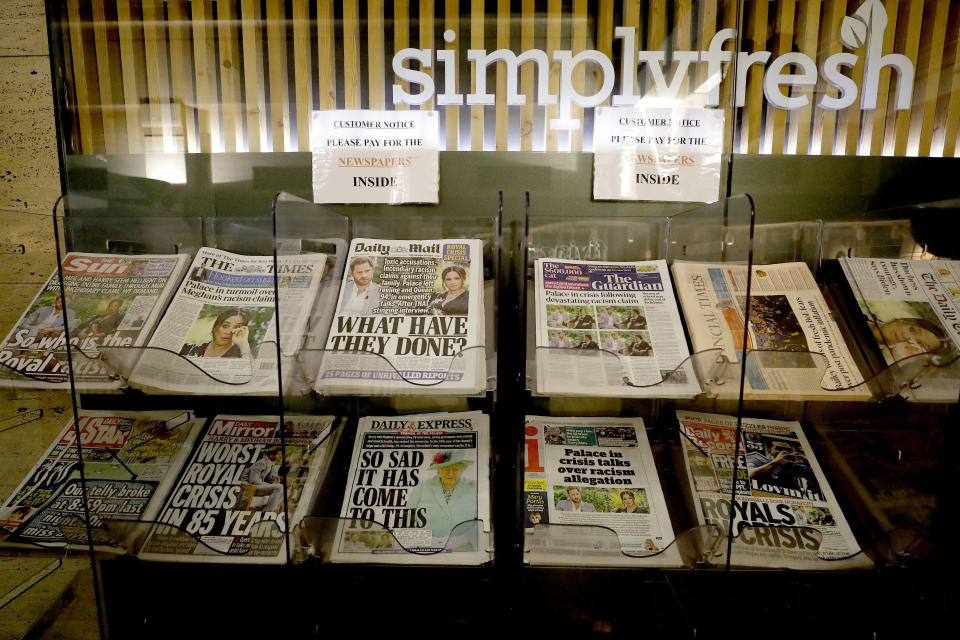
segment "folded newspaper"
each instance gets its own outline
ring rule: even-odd
[[[0,347],[1,384],[35,387],[64,387],[69,381],[67,362],[65,325],[70,337],[74,359],[74,383],[82,390],[115,389],[122,385],[114,370],[99,359],[98,347],[135,347],[145,344],[184,273],[189,255],[149,255],[123,256],[112,254],[68,253],[61,264],[66,296],[60,296],[60,281],[57,271],[52,274]]]
[[[681,561],[642,418],[559,418],[527,416],[525,429],[526,457],[524,472],[525,561],[532,564],[575,565],[614,565],[681,566]]]
[[[701,391],[689,356],[666,262],[662,260],[620,263],[538,259],[536,263],[537,392],[545,394],[633,397],[693,397]]]
[[[738,461],[734,459],[737,420],[735,416],[677,411],[690,499],[699,525],[715,525],[725,539],[729,531],[730,505],[735,483],[734,530],[731,565],[826,570],[871,567],[872,563],[861,551],[799,423],[750,418],[742,418]],[[726,540],[721,540],[719,552],[726,552]]]
[[[146,521],[153,519],[182,465],[204,421],[185,411],[136,412],[82,411],[79,418],[80,443],[83,455],[85,480],[81,483],[76,433],[72,419],[0,509],[0,528],[15,532],[12,540],[46,546],[74,545],[85,548],[87,544],[86,521],[83,498],[85,494],[94,544],[101,550],[124,552],[136,537],[142,535],[144,527],[131,527],[118,537],[103,528],[103,520]]]
[[[337,308],[316,382],[316,390],[325,395],[378,394],[431,395],[480,393],[486,389],[486,352],[484,347],[483,250],[481,240],[454,239],[403,241],[359,238],[352,241]]]
[[[803,262],[753,266],[751,284],[744,397],[752,399],[865,400],[871,395],[845,343],[838,326],[809,269]],[[675,262],[671,267],[693,348],[697,352],[720,348],[732,366],[738,367],[743,346],[747,282],[747,266],[742,264]],[[720,393],[721,397],[735,397],[740,389],[732,384],[729,391]]]
[[[489,418],[481,412],[463,412],[386,417],[362,417],[359,423],[341,515],[330,556],[333,562],[364,562],[406,564],[481,564],[492,559],[491,546],[489,492]]]
[[[279,419],[275,416],[236,416],[222,415],[215,418],[205,432],[164,504],[139,554],[141,558],[153,560],[255,564],[281,564],[286,562],[287,522],[291,523],[289,539],[296,544],[295,531],[310,509],[340,430],[332,430],[333,416],[286,415],[282,439]]]

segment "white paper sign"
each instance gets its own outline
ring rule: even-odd
[[[314,203],[437,203],[439,178],[438,143],[438,116],[436,111],[333,110],[312,112],[311,141]]]
[[[632,107],[628,108],[604,107],[596,111],[594,130],[594,198],[609,200],[634,200],[712,202],[718,200],[723,132],[723,111],[718,109],[690,108],[673,109]]]

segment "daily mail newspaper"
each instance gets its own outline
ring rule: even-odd
[[[358,238],[352,241],[338,303],[316,384],[317,392],[329,395],[345,394],[394,393],[431,395],[480,393],[486,386],[485,370],[482,242],[475,239],[452,239],[405,241]]]
[[[824,400],[866,400],[871,395],[845,343],[838,326],[809,269],[803,262],[752,266],[748,351],[744,398]],[[698,352],[719,348],[731,363],[739,363],[743,345],[744,313],[746,306],[747,266],[741,264],[674,262],[672,268],[676,286],[694,350]],[[739,388],[730,388],[729,395],[736,396]]]
[[[537,392],[547,394],[652,397],[693,397],[701,391],[688,352],[679,313],[673,296],[666,262],[662,260],[620,263],[568,260],[538,259],[536,263],[537,371]]]
[[[750,418],[742,418],[739,460],[734,477],[734,448],[737,418],[733,416],[677,411],[689,489],[698,523],[717,526],[725,537],[729,530],[730,500],[735,482],[737,496],[733,510],[735,538],[732,547],[731,565],[821,570],[872,567],[871,561],[862,553],[799,423]]]
[[[153,518],[186,458],[203,422],[185,411],[138,412],[85,411],[80,414],[79,429],[85,472],[85,484],[81,484],[76,433],[72,419],[0,509],[0,527],[14,533],[12,540],[46,546],[76,545],[86,547],[87,541],[86,527],[81,524],[87,519],[82,498],[85,489],[94,543],[99,549],[122,552],[141,531],[136,527],[121,541],[103,530],[103,520],[149,521]]]
[[[681,566],[681,562],[649,442],[641,418],[560,418],[527,416],[525,430],[526,457],[524,471],[524,493],[527,563],[537,564]],[[615,549],[597,549],[594,542],[605,537],[597,534],[600,529],[606,529],[616,536],[618,544]],[[587,534],[578,536],[578,527]]]
[[[294,355],[301,346],[305,329],[326,263],[325,254],[284,255],[278,257],[277,292],[274,291],[274,258],[270,256],[244,256],[205,246],[199,250],[189,270],[149,344],[150,349],[144,350],[130,378],[130,383],[143,389],[181,393],[249,394],[278,395],[275,298],[279,300],[281,331],[280,349],[283,355]]]
[[[491,560],[489,485],[489,418],[481,412],[460,412],[388,417],[362,417],[359,423],[340,520],[330,557],[333,562],[366,562],[404,564],[480,564]]]
[[[18,386],[61,388],[69,382],[66,347],[65,324],[75,355],[79,350],[85,357],[74,359],[74,382],[81,390],[118,389],[121,384],[115,372],[98,358],[98,346],[128,347],[145,344],[184,273],[189,255],[153,255],[121,256],[113,254],[67,253],[62,264],[66,296],[60,296],[60,284],[57,272],[52,274],[0,347],[0,364],[7,369],[0,372],[0,383]]]
[[[212,421],[164,504],[139,554],[141,558],[153,560],[253,564],[281,564],[286,562],[286,526],[291,523],[291,540],[296,542],[293,532],[308,513],[335,443],[331,436],[334,416],[286,415],[282,440],[279,417],[275,416],[242,416],[220,415]],[[285,469],[285,491],[282,476]]]

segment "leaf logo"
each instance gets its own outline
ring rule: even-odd
[[[888,19],[885,8],[880,0],[865,0],[852,16],[846,16],[842,22],[840,32],[840,40],[847,48],[854,49],[859,48],[867,43],[868,32],[882,34],[886,27]]]
[[[856,49],[862,46],[866,42],[867,30],[867,26],[865,22],[857,16],[845,16],[842,22],[840,32],[840,40],[847,48]]]

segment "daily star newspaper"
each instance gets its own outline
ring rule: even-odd
[[[527,416],[525,430],[526,458],[524,471],[525,539],[525,560],[531,564],[681,566],[681,562],[643,421],[639,418],[560,418]],[[618,538],[614,549],[596,549],[595,541],[604,537],[597,532],[606,528]]]
[[[54,271],[0,347],[0,365],[8,369],[0,372],[4,385],[62,388],[68,381],[65,324],[75,353],[82,352],[85,357],[74,359],[74,382],[81,390],[116,389],[121,385],[115,372],[98,359],[98,346],[128,347],[144,345],[183,275],[189,255],[149,255],[123,256],[112,254],[68,253],[63,260],[62,266],[66,296],[61,298],[58,274]]]
[[[748,351],[744,397],[749,398],[821,400],[866,400],[871,395],[845,343],[838,326],[809,269],[803,262],[752,266]],[[739,363],[743,344],[744,312],[746,306],[747,266],[741,264],[678,262],[672,264],[674,278],[693,348],[697,352],[720,348],[730,363]],[[728,393],[735,396],[740,389],[732,387]]]
[[[432,395],[480,393],[486,386],[485,370],[482,241],[474,239],[450,239],[407,241],[358,238],[352,242],[337,306],[316,383],[317,392],[329,395],[347,394],[392,393]]]
[[[480,564],[491,559],[489,487],[489,418],[480,411],[387,417],[362,417],[359,423],[344,500],[330,559],[335,562],[365,562],[405,564]]]
[[[567,260],[538,259],[536,263],[537,321],[537,392],[545,394],[662,397],[693,397],[701,391],[688,352],[678,309],[673,296],[666,262],[662,260],[620,263]]]
[[[275,298],[279,300],[281,329],[280,347],[283,355],[294,355],[302,345],[305,329],[326,264],[325,254],[283,255],[277,258],[277,292],[274,291],[274,258],[270,256],[245,256],[205,246],[199,250],[185,278],[149,343],[150,349],[144,350],[130,378],[130,384],[149,390],[183,393],[278,395]]]
[[[734,478],[734,448],[737,420],[735,416],[677,411],[689,491],[698,523],[717,526],[724,537],[729,532],[730,500],[735,482],[737,497],[734,506],[734,537],[731,560],[732,565],[822,570],[872,567],[871,561],[862,553],[799,423],[750,418],[742,418],[740,453]]]
[[[331,435],[334,416],[285,415],[283,440],[277,416],[240,416],[222,415],[214,418],[167,498],[139,554],[141,558],[154,560],[254,564],[281,564],[286,562],[286,527],[288,518],[292,525],[290,539],[296,543],[294,532],[310,508],[336,440]],[[286,468],[286,492],[281,476]]]
[[[49,546],[86,545],[87,539],[82,495],[86,493],[94,544],[100,549],[123,552],[133,538],[142,533],[142,528],[132,529],[126,540],[118,540],[102,529],[103,520],[149,521],[153,518],[183,463],[204,421],[194,418],[188,411],[132,412],[85,411],[80,414],[79,427],[86,483],[80,481],[76,432],[72,419],[0,509],[0,527],[15,533],[11,540]]]

